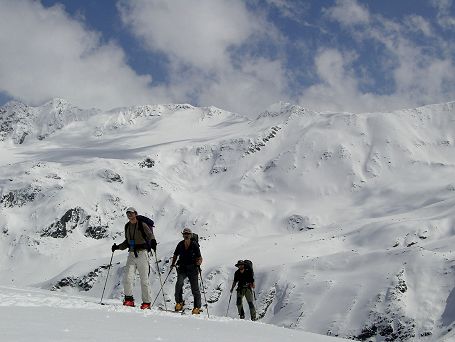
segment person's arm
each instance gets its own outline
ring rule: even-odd
[[[250,288],[254,289],[255,287],[255,282],[254,277],[252,271],[250,271],[250,279],[249,284]]]
[[[234,278],[230,291],[232,293],[238,281],[237,272],[235,272],[234,277]]]
[[[129,247],[128,241],[125,239],[122,243],[117,246],[119,248],[117,249],[124,250]]]
[[[180,254],[180,250],[179,245],[180,247],[180,243],[178,244],[177,245],[173,255],[171,266],[171,268],[175,267],[177,259]]]
[[[234,280],[231,287],[230,292],[232,293],[237,283],[238,282]]]
[[[198,267],[199,266],[202,264],[203,258],[202,258],[199,246],[198,247],[197,243],[194,243],[195,249],[196,249],[195,254],[196,260],[195,258],[195,263]]]
[[[122,243],[118,245],[115,242],[112,246],[112,252],[119,249],[120,250],[125,250],[129,246],[126,235],[126,227],[125,230],[125,239]]]
[[[142,227],[147,239],[146,241],[150,241],[150,245],[149,247],[156,253],[157,242],[155,238],[154,234],[152,230],[152,227],[150,227],[144,222],[142,222]]]

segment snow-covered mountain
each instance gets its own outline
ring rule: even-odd
[[[235,261],[247,258],[255,263],[257,307],[261,322],[322,334],[361,340],[381,341],[450,340],[455,317],[454,264],[452,246],[455,240],[455,102],[387,113],[318,113],[288,104],[277,104],[254,120],[212,107],[198,108],[188,105],[157,105],[115,109],[107,112],[94,109],[82,110],[58,98],[41,107],[31,107],[12,102],[0,108],[0,153],[1,157],[0,198],[0,259],[0,282],[5,286],[32,287],[100,298],[106,276],[112,242],[122,240],[126,206],[134,206],[155,220],[160,273],[167,276],[169,262],[183,226],[188,225],[201,236],[204,283],[211,313],[217,316],[226,315]],[[123,297],[121,279],[126,253],[116,251],[106,290],[107,299],[117,300]],[[172,305],[175,277],[174,273],[165,286],[168,305]],[[151,275],[153,293],[157,293],[159,285],[156,264]],[[231,304],[229,316],[236,317],[235,306]]]

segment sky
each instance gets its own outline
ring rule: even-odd
[[[335,0],[306,1],[302,0],[249,0],[241,1],[219,0],[114,0],[110,1],[0,0],[0,105],[10,100],[17,100],[30,105],[40,105],[56,97],[63,98],[80,107],[108,109],[123,106],[164,103],[187,103],[197,106],[213,106],[254,117],[274,103],[283,101],[320,111],[364,112],[407,108],[455,100],[455,5],[453,0],[385,0],[381,1]]]

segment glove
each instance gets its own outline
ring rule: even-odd
[[[113,252],[118,249],[118,247],[116,243],[114,243],[111,248],[112,252]]]
[[[170,267],[171,269],[176,267],[176,265],[175,264],[171,264]]]
[[[153,238],[150,242],[151,249],[156,253],[157,245],[157,241],[154,239]]]

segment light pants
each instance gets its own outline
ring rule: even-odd
[[[151,303],[150,293],[149,272],[150,269],[149,262],[148,252],[145,250],[140,250],[137,252],[138,256],[136,259],[134,252],[129,252],[126,264],[124,276],[123,280],[125,296],[133,296],[133,290],[134,282],[136,275],[136,269],[138,272],[140,277],[142,296],[142,303]]]

